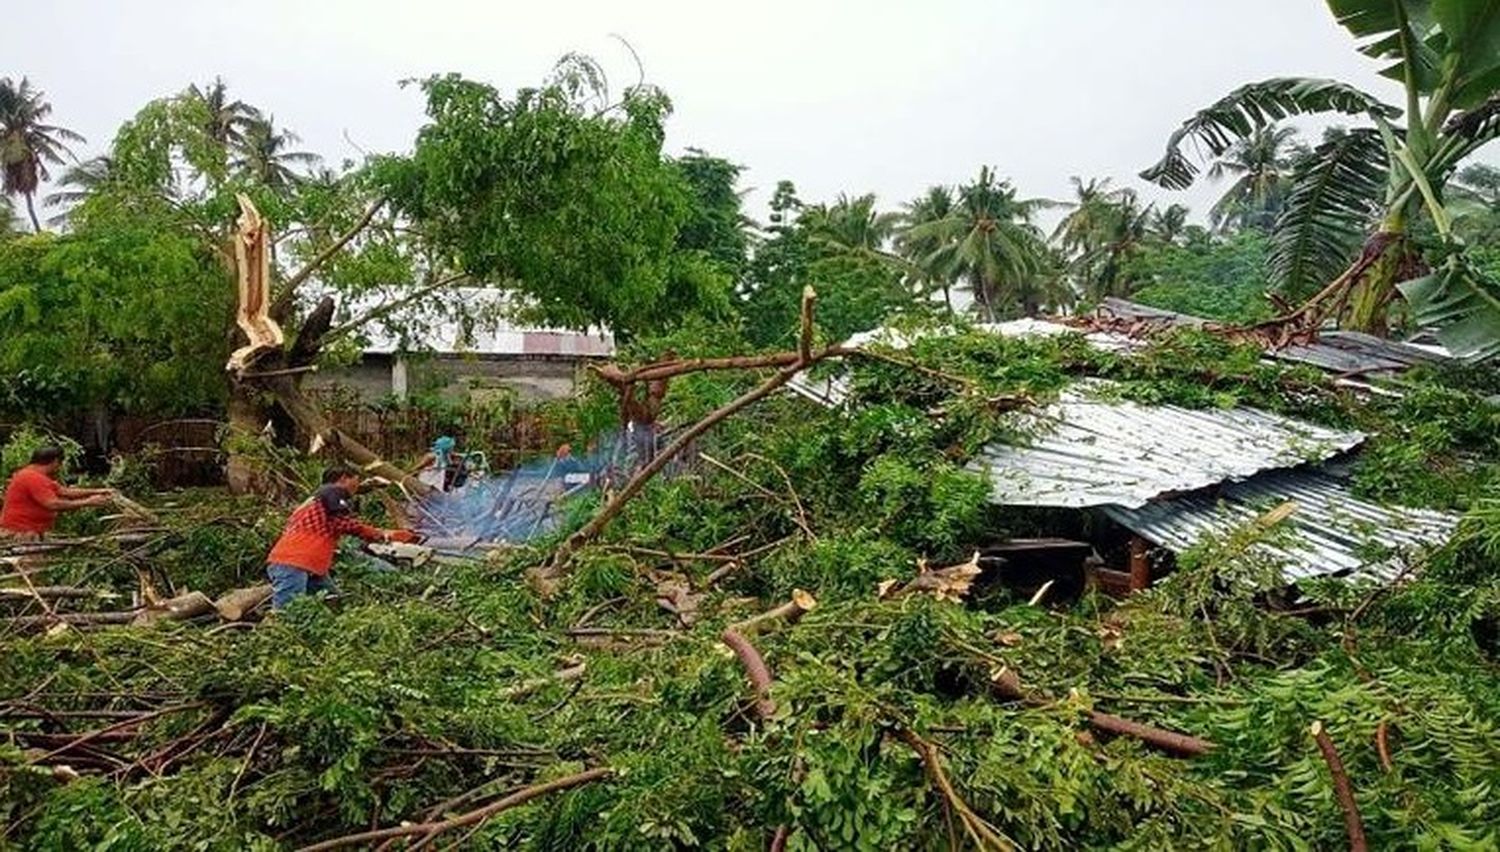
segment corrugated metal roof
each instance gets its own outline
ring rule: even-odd
[[[1140,347],[1144,343],[1125,336],[1103,332],[1084,332],[1079,328],[1039,318],[1023,318],[998,323],[973,325],[974,331],[1012,337],[1048,336],[1072,333],[1080,334],[1095,347],[1105,351],[1126,351]],[[789,389],[827,407],[837,407],[848,400],[848,381],[836,370],[821,378],[812,378],[805,372],[793,378],[788,385]],[[861,347],[876,343],[899,350],[908,348],[916,339],[954,334],[954,329],[937,328],[916,332],[910,335],[888,329],[878,329],[857,334],[845,341],[845,347]]]
[[[1259,544],[1281,562],[1288,581],[1319,575],[1360,575],[1390,581],[1400,569],[1404,557],[1417,550],[1442,544],[1450,537],[1459,519],[1446,513],[1376,504],[1354,497],[1343,483],[1320,473],[1305,471],[1268,471],[1247,480],[1192,494],[1158,500],[1136,508],[1109,506],[1104,511],[1121,524],[1154,543],[1178,552],[1190,548],[1210,535],[1225,535],[1290,499],[1296,507],[1273,542]]]
[[[1364,441],[1362,433],[1334,430],[1248,408],[1196,410],[1172,406],[1149,406],[1101,398],[1109,385],[1104,381],[1083,381],[1061,395],[1059,401],[1035,411],[1015,414],[1039,431],[1028,445],[994,444],[987,447],[969,464],[970,469],[985,475],[992,487],[991,500],[997,504],[1078,508],[1114,504],[1137,507],[1164,493],[1196,490],[1228,480],[1242,479],[1262,470],[1325,460]],[[828,408],[844,404],[849,398],[848,380],[836,370],[820,379],[799,374],[788,388]],[[979,327],[993,333],[1018,336],[1069,333],[1077,329],[1043,320],[1025,319]],[[1099,346],[1128,347],[1136,343],[1119,335],[1096,333],[1087,336]],[[899,348],[909,345],[905,338],[867,333],[850,342],[855,345],[877,339]]]
[[[1110,505],[1140,507],[1161,494],[1189,491],[1250,476],[1263,470],[1321,461],[1360,444],[1362,433],[1330,429],[1248,408],[1195,410],[1172,406],[1148,406],[1096,398],[1103,383],[1085,383],[1039,411],[1023,417],[1033,417],[1044,430],[1025,445],[994,444],[984,448],[968,467],[983,474],[992,485],[991,501],[998,504],[1076,508]]]
[[[1304,363],[1333,373],[1362,375],[1399,373],[1415,365],[1446,360],[1445,355],[1432,349],[1352,331],[1331,330],[1320,333],[1317,340],[1307,344],[1294,345],[1267,351],[1268,357],[1295,363]],[[1128,320],[1136,320],[1166,326],[1202,326],[1208,321],[1203,318],[1161,309],[1109,296],[1098,307],[1098,314]]]

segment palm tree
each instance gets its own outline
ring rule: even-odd
[[[1087,255],[1095,251],[1107,242],[1119,216],[1118,206],[1125,197],[1133,195],[1129,189],[1113,189],[1109,178],[1091,178],[1086,182],[1074,175],[1070,180],[1074,189],[1074,199],[1061,204],[1070,211],[1055,228],[1052,238],[1066,253]]]
[[[83,136],[65,128],[43,123],[53,108],[44,99],[44,92],[32,88],[24,76],[17,84],[9,78],[0,79],[0,166],[3,170],[3,193],[8,196],[24,196],[32,227],[39,232],[41,225],[35,212],[33,198],[41,183],[50,177],[48,165],[63,164],[65,156],[73,156],[64,142],[84,142]]]
[[[43,200],[43,206],[72,208],[85,200],[112,180],[115,169],[114,159],[107,155],[101,155],[77,164],[67,169],[59,179],[57,185],[65,188],[50,193]],[[67,220],[68,209],[48,220],[50,224],[56,226]]]
[[[854,198],[841,194],[833,205],[813,205],[806,208],[799,221],[807,229],[814,242],[852,252],[887,257],[883,249],[894,233],[899,220],[899,214],[877,211],[875,194],[867,194]]]
[[[1226,231],[1238,228],[1253,228],[1270,232],[1290,186],[1290,176],[1295,158],[1307,151],[1296,142],[1297,131],[1294,127],[1272,124],[1256,129],[1248,136],[1236,142],[1213,163],[1208,171],[1208,178],[1217,181],[1229,177],[1235,180],[1210,210],[1210,221],[1217,228]]]
[[[204,105],[206,115],[202,132],[227,152],[230,148],[242,145],[246,142],[247,131],[261,116],[256,108],[240,100],[229,100],[227,85],[217,76],[212,83],[201,88],[195,83],[188,88],[187,96]]]
[[[1155,211],[1151,205],[1142,206],[1136,193],[1128,188],[1112,189],[1109,179],[1091,179],[1086,182],[1073,177],[1075,199],[1065,204],[1071,209],[1055,229],[1053,239],[1060,249],[1075,291],[1092,299],[1113,295],[1128,295],[1129,282],[1124,279],[1125,262],[1149,234]],[[1186,211],[1184,207],[1180,215],[1185,218]]]
[[[1336,21],[1357,40],[1359,51],[1381,63],[1381,73],[1402,87],[1400,107],[1346,83],[1325,79],[1277,78],[1246,84],[1189,117],[1169,138],[1165,156],[1141,175],[1166,188],[1185,189],[1201,170],[1195,146],[1214,158],[1291,116],[1320,115],[1364,118],[1365,124],[1326,138],[1296,163],[1272,233],[1268,269],[1273,287],[1288,295],[1312,294],[1301,307],[1280,319],[1268,334],[1315,330],[1327,319],[1376,334],[1389,331],[1392,302],[1398,295],[1406,300],[1412,321],[1437,327],[1439,339],[1455,354],[1476,359],[1500,354],[1500,282],[1480,268],[1456,231],[1445,197],[1454,175],[1467,159],[1500,136],[1500,5],[1492,3],[1436,3],[1425,0],[1329,0]]]
[[[280,190],[290,189],[304,178],[292,167],[315,165],[320,159],[315,153],[287,150],[302,140],[290,130],[275,130],[273,117],[250,122],[242,142],[237,149],[238,155],[233,164],[235,169],[270,188]]]
[[[1046,266],[1047,251],[1041,232],[1031,221],[1036,212],[1050,203],[1040,199],[1020,199],[1009,182],[997,179],[990,167],[983,167],[975,182],[959,187],[956,207],[949,217],[907,229],[911,239],[935,241],[940,247],[933,257],[937,267],[968,283],[988,322],[1016,308],[1029,316],[1036,312],[1045,298],[1038,278]]]
[[[1185,239],[1187,234],[1189,210],[1185,205],[1175,203],[1162,210],[1153,210],[1148,227],[1149,234],[1160,242],[1174,245]]]
[[[954,279],[951,269],[945,268],[941,251],[944,245],[940,237],[929,225],[945,220],[954,214],[955,198],[953,189],[945,185],[930,186],[922,196],[904,205],[901,217],[902,230],[896,236],[896,249],[911,267],[909,273],[920,291],[929,296],[935,290],[940,290],[949,315],[953,313],[951,290]]]

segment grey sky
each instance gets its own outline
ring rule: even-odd
[[[635,81],[634,65],[611,33],[624,35],[640,54],[650,80],[675,100],[669,147],[697,146],[750,167],[745,184],[765,191],[789,177],[808,201],[874,190],[891,207],[932,183],[963,181],[987,163],[1015,181],[1024,194],[1063,198],[1071,175],[1113,177],[1122,185],[1140,185],[1134,174],[1159,156],[1167,133],[1186,115],[1243,82],[1281,74],[1338,77],[1395,98],[1319,0],[1261,0],[1252,4],[1205,0],[931,0],[920,2],[782,0],[736,3],[588,0],[584,2],[459,2],[144,0],[52,0],[7,10],[6,20],[25,36],[9,37],[1,75],[27,75],[50,96],[56,121],[88,136],[78,155],[101,152],[120,123],[151,99],[222,74],[234,95],[266,109],[330,161],[360,156],[344,134],[367,151],[405,150],[422,119],[420,95],[396,86],[399,79],[453,70],[507,89],[535,83],[565,51],[580,51],[600,58],[617,88]],[[1147,193],[1205,210],[1214,190],[1197,188],[1188,193]]]

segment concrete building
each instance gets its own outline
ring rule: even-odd
[[[436,392],[451,398],[480,397],[494,393],[512,393],[526,401],[565,397],[573,392],[578,372],[587,359],[609,357],[615,352],[612,337],[606,332],[585,333],[520,326],[501,318],[504,298],[497,291],[480,288],[458,288],[443,295],[444,305],[463,304],[463,315],[487,315],[484,320],[464,324],[446,315],[458,312],[412,306],[392,313],[367,331],[359,362],[346,367],[326,368],[308,380],[317,389],[340,389],[365,402]],[[355,317],[381,303],[374,297],[352,307],[348,314]]]

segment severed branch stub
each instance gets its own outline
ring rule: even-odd
[[[1353,792],[1351,783],[1335,745],[1320,721],[1314,721],[1310,727],[1310,732],[1314,738],[1330,771],[1336,797],[1343,812],[1351,852],[1366,852],[1368,846],[1360,813]]]
[[[767,611],[731,625],[728,630],[746,636],[751,635],[761,627],[776,622],[783,622],[787,624],[794,624],[806,614],[817,607],[817,600],[813,595],[801,589],[794,589],[790,600]]]

